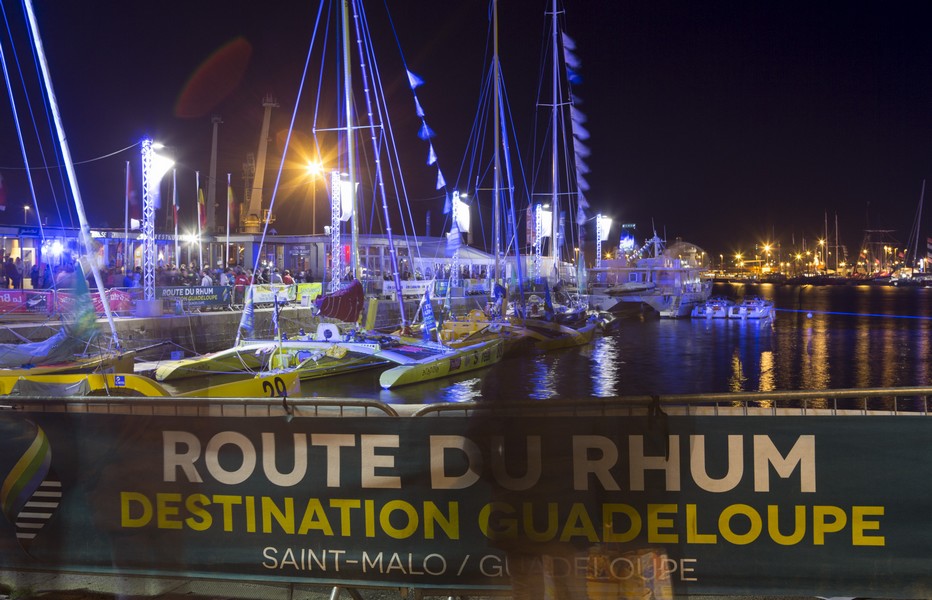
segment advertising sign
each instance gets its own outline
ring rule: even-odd
[[[231,304],[232,286],[176,286],[172,287],[156,287],[156,298],[166,300],[181,300],[186,307],[225,306]]]
[[[618,597],[634,583],[656,582],[655,596],[686,594],[931,597],[932,521],[928,517],[932,461],[923,454],[932,421],[922,417],[670,417],[662,430],[637,417],[251,418],[0,412],[0,568],[78,570],[274,580],[507,589],[525,561],[538,558],[551,586],[567,580]]]

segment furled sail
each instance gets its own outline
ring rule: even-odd
[[[320,295],[314,302],[318,309],[320,316],[336,319],[343,322],[352,323],[357,321],[361,315],[364,305],[364,291],[361,283],[354,279],[350,284],[332,293]]]

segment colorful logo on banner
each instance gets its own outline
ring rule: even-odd
[[[61,501],[61,483],[51,469],[52,452],[49,440],[42,428],[29,421],[24,420],[19,422],[29,427],[30,431],[21,431],[18,436],[13,432],[4,432],[12,438],[28,442],[15,463],[6,475],[0,488],[0,509],[8,521],[14,526],[15,536],[21,548],[28,554],[31,545],[54,514]]]

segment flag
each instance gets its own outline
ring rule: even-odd
[[[246,296],[237,335],[237,344],[240,339],[249,339],[253,337],[254,333],[254,315],[253,290],[252,284],[246,290]]]
[[[6,211],[6,193],[2,175],[0,175],[0,211]]]
[[[126,192],[125,190],[128,215],[131,225],[134,221],[141,224],[142,218],[142,207],[139,199],[139,195],[133,183],[132,172],[129,167],[129,163],[127,160]]]
[[[207,215],[203,190],[199,188],[198,191],[197,207],[198,221],[198,226],[200,231],[206,230],[207,220]]]
[[[430,334],[431,330],[436,330],[437,326],[433,309],[430,298],[429,287],[425,290],[425,294],[422,300],[421,310],[423,317],[423,337],[424,341],[430,341]]]
[[[231,224],[235,224],[238,223],[238,219],[237,208],[232,190],[232,186],[228,186],[228,194],[227,203],[228,219]]]
[[[178,217],[177,186],[173,184],[173,204],[172,208],[173,212],[173,225],[176,232],[179,224]]]
[[[423,79],[422,79],[415,74],[410,71],[411,70],[406,70],[410,87],[412,90],[424,83]]]

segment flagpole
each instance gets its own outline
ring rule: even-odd
[[[230,265],[229,259],[230,243],[230,224],[232,204],[231,174],[228,173],[227,182],[228,186],[227,203],[226,228],[225,260],[225,268]]]
[[[173,194],[172,201],[173,203],[172,210],[174,233],[174,262],[176,267],[180,267],[180,261],[178,231],[177,202],[177,169],[173,169],[173,181],[172,186]]]
[[[199,269],[203,269],[203,260],[201,240],[202,231],[201,230],[201,212],[202,208],[200,200],[199,171],[196,171],[196,185],[197,193],[196,197],[197,207],[197,232],[199,256]]]
[[[124,275],[129,273],[128,267],[129,259],[129,242],[128,238],[129,224],[129,199],[131,191],[130,190],[130,161],[126,161],[125,166],[125,213],[124,236],[124,250],[123,263]]]

